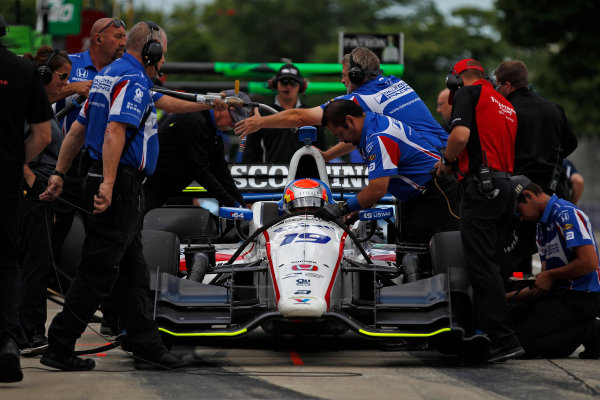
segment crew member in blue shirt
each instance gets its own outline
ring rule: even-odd
[[[522,175],[512,178],[515,193],[518,197],[518,208],[520,219],[537,223],[536,240],[543,270],[536,275],[534,284],[521,290],[508,293],[507,297],[517,324],[515,332],[528,356],[550,358],[567,357],[583,343],[585,350],[579,354],[580,358],[591,358],[596,359],[600,357],[600,307],[600,275],[598,251],[591,223],[587,215],[571,203],[558,197],[545,194],[542,188]]]
[[[145,21],[134,25],[127,37],[127,52],[94,78],[89,97],[63,143],[56,168],[58,174],[50,178],[48,189],[41,195],[42,199],[52,200],[60,194],[63,178],[59,175],[65,173],[84,140],[92,161],[84,181],[84,203],[94,212],[89,221],[80,264],[66,297],[63,310],[54,319],[49,329],[49,346],[41,360],[42,364],[65,371],[90,370],[95,367],[94,360],[78,358],[74,352],[74,346],[100,302],[108,296],[112,288],[119,304],[120,320],[123,324],[132,347],[135,369],[177,368],[187,365],[194,359],[191,355],[175,356],[166,349],[161,341],[157,327],[149,313],[149,278],[141,244],[141,220],[144,203],[142,180],[154,172],[158,154],[157,128],[152,79],[165,61],[164,54],[167,50],[167,39],[163,30],[153,22]],[[164,96],[161,100],[169,112],[189,112],[212,108],[210,105],[193,103]],[[227,109],[227,105],[220,100],[215,102],[215,109]]]
[[[391,75],[386,77],[382,73],[378,56],[366,47],[357,47],[342,58],[342,82],[347,88],[348,93],[333,100],[343,99],[352,100],[362,107],[365,112],[374,112],[391,117],[414,129],[418,130],[423,138],[429,142],[431,147],[440,148],[446,145],[448,134],[438,123],[415,91],[404,81]],[[242,137],[263,128],[286,128],[320,124],[327,102],[319,106],[307,109],[294,109],[286,110],[277,114],[261,117],[256,111],[254,116],[236,124],[234,132]],[[340,143],[322,154],[327,161],[348,153],[356,147],[350,143]]]
[[[452,179],[436,178],[432,173],[433,167],[440,158],[439,152],[416,130],[397,120],[371,112],[365,113],[361,107],[351,100],[339,99],[325,106],[322,123],[328,130],[342,141],[357,146],[368,166],[369,183],[362,191],[348,201],[325,205],[316,215],[321,218],[332,219],[373,205],[388,192],[406,205],[407,215],[404,228],[407,242],[427,243],[435,232],[458,230],[458,221],[451,207],[456,211],[457,198],[456,181]]]

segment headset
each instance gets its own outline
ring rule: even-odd
[[[358,85],[363,83],[366,76],[376,75],[382,73],[382,69],[369,71],[364,71],[360,65],[355,62],[353,58],[352,53],[350,53],[349,62],[348,79],[349,77],[350,82]]]
[[[160,29],[157,24],[151,21],[144,21],[150,29],[150,33],[144,46],[142,50],[142,59],[145,66],[155,65],[156,66],[163,56],[163,50],[160,41],[151,38],[153,31],[157,31],[160,38]]]
[[[52,75],[54,71],[50,64],[51,61],[55,55],[60,54],[60,50],[55,48],[52,53],[49,57],[45,65],[43,66],[38,67],[38,70],[43,84],[49,84],[52,80]]]
[[[449,92],[454,92],[459,89],[459,88],[464,86],[464,83],[462,78],[461,75],[453,73],[449,73],[446,77],[446,83],[445,81],[446,87],[451,91]]]

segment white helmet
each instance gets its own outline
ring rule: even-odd
[[[307,209],[307,208],[316,210],[329,202],[328,192],[324,184],[314,179],[298,179],[287,186],[284,193],[283,202],[283,210],[289,213],[300,208]]]

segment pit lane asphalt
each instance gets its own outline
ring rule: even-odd
[[[178,342],[173,349],[176,353],[194,351],[203,362],[178,372],[135,371],[131,357],[119,349],[92,356],[97,362],[96,370],[87,372],[61,372],[49,369],[39,363],[40,357],[21,359],[25,380],[15,384],[0,384],[0,399],[64,400],[69,399],[363,399],[533,399],[583,399],[600,398],[600,360],[579,360],[576,353],[567,359],[541,360],[516,360],[490,365],[461,365],[456,358],[442,355],[434,351],[380,351],[374,341],[367,341],[352,332],[341,336],[271,337],[258,330],[238,339],[210,339],[199,345]],[[105,342],[88,329],[78,342],[78,349],[94,347]],[[49,322],[61,307],[48,302]],[[91,324],[92,329],[99,329],[99,324]]]

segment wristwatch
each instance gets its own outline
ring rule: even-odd
[[[441,157],[441,161],[442,165],[447,166],[453,166],[451,165],[455,162],[454,161],[450,161],[444,156],[446,155],[442,155]]]
[[[66,179],[66,174],[63,173],[56,170],[53,170],[51,174],[51,175],[55,175],[58,176],[64,180]]]

